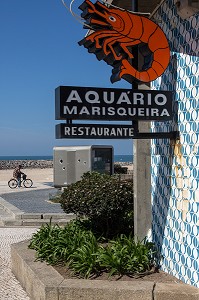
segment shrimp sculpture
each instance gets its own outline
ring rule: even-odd
[[[122,78],[130,82],[136,79],[137,81],[146,82],[152,81],[161,76],[168,66],[170,58],[170,51],[167,39],[164,33],[159,26],[146,17],[140,16],[130,12],[130,11],[108,7],[98,1],[94,4],[89,0],[85,0],[79,8],[83,11],[81,16],[86,21],[85,25],[89,25],[93,30],[89,31],[89,34],[78,44],[84,46],[90,53],[94,53],[99,60],[103,60],[113,67],[111,79],[112,84]],[[134,59],[134,53],[139,52],[139,66],[134,63],[138,59]],[[138,50],[134,51],[136,45]],[[143,58],[141,63],[140,56]]]

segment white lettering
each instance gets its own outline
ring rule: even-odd
[[[67,102],[76,101],[80,103],[82,103],[82,101],[77,91],[76,90],[72,90],[69,96],[66,101]]]
[[[72,135],[77,135],[77,127],[73,127],[71,128],[72,130]]]
[[[72,90],[69,95],[66,102],[68,102],[67,104],[62,106],[62,114],[67,117],[71,118],[78,115],[81,120],[81,115],[85,119],[89,119],[90,116],[92,120],[93,119],[100,119],[105,120],[106,118],[109,120],[113,119],[129,120],[137,118],[144,119],[145,116],[147,120],[162,119],[166,119],[170,118],[170,112],[165,105],[167,102],[167,97],[162,93],[164,92],[155,95],[151,94],[145,94],[138,92],[128,94],[127,92],[120,92],[119,97],[115,99],[116,96],[114,92],[103,92],[104,101],[100,95],[103,93],[98,93],[94,91],[87,91],[85,94],[85,99],[82,95],[82,99],[80,98],[81,92],[79,95],[76,90]],[[85,128],[79,130],[79,134],[81,135],[85,134]],[[66,135],[73,134],[67,128],[66,130]],[[87,104],[83,106],[82,101]],[[103,104],[102,100],[103,102],[108,104]],[[152,104],[155,107],[151,107]],[[114,133],[117,134],[117,131]],[[112,105],[109,103],[113,103]],[[74,134],[78,134],[77,132]]]
[[[144,109],[145,108],[138,108],[138,116],[145,116],[144,111],[145,113]]]
[[[154,108],[152,108],[151,111],[151,116],[159,116],[159,110]]]
[[[113,136],[111,135],[116,136],[116,133],[115,128],[112,128],[110,132],[110,136]]]
[[[131,104],[130,100],[126,92],[122,92],[117,102],[117,104],[120,104],[124,102],[124,103]]]
[[[64,129],[65,135],[70,135],[70,128],[69,127],[65,127]]]
[[[168,109],[163,109],[160,115],[161,116],[165,116],[163,115],[170,116],[167,110]]]
[[[138,100],[140,104],[143,105],[144,105],[144,98],[143,100],[144,96],[142,93],[134,93],[133,96],[133,104],[136,105],[138,104]]]
[[[78,135],[83,135],[84,133],[83,129],[85,129],[83,127],[79,127],[78,130]]]
[[[123,128],[124,134],[124,136],[128,136],[127,135],[128,128]]]
[[[151,94],[148,94],[148,99],[147,97],[148,102],[148,105],[151,105]]]
[[[78,127],[76,126],[72,126],[70,127],[66,125],[64,129],[65,135],[66,136],[88,136],[98,137],[102,136],[102,138],[105,137],[133,137],[134,135],[134,130],[133,128],[119,127],[98,127],[82,126]]]
[[[95,104],[96,103],[100,103],[99,98],[99,96],[97,92],[93,91],[88,91],[85,95],[85,100],[89,103]],[[91,99],[92,97],[94,99]],[[90,97],[91,95],[91,98]]]
[[[133,116],[137,115],[136,114],[136,108],[128,108],[128,115]]]
[[[117,135],[123,136],[122,135],[122,129],[124,128],[117,128]]]
[[[92,115],[96,115],[94,114],[100,115],[100,107],[92,107]]]
[[[87,107],[83,106],[80,112],[79,113],[80,115],[85,114],[90,115],[89,111],[88,111]]]
[[[114,102],[114,92],[110,92],[110,96],[111,96],[109,101],[108,99],[108,92],[104,92],[103,94],[104,100],[105,103],[110,104]]]
[[[94,127],[92,127],[91,130],[90,135],[92,135],[96,136],[96,131]]]
[[[132,136],[130,137],[134,136],[134,130],[135,129],[131,128],[129,130],[129,136]]]
[[[106,108],[104,107],[102,107],[102,115],[106,115]]]
[[[167,97],[163,94],[158,94],[154,97],[154,101],[157,105],[161,105],[161,106],[165,105],[167,101]],[[159,101],[159,98],[163,100],[161,101]]]
[[[113,107],[108,107],[107,111],[108,109],[108,115],[115,115],[115,108]]]
[[[104,135],[103,134],[103,128],[99,127],[101,128],[97,128],[97,134],[100,136]]]
[[[104,136],[108,136],[109,134],[109,128],[104,128]]]
[[[120,107],[122,108],[118,108],[117,111],[118,115],[122,116],[126,116],[127,115],[126,110],[127,109]]]
[[[89,135],[89,127],[85,127],[86,133],[86,135]]]
[[[70,114],[77,114],[77,106],[73,106],[71,109],[71,111],[68,106],[64,106],[64,113],[65,115]]]

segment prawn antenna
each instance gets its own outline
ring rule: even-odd
[[[73,4],[75,1],[76,0],[71,0],[69,6],[66,5],[65,0],[61,0],[64,6],[71,14],[76,20],[78,22],[84,26],[85,27],[89,29],[87,30],[91,30],[95,31],[95,29],[91,26],[87,24],[84,23],[83,18],[81,18],[78,14],[74,13],[74,12],[72,8]],[[111,6],[111,7],[122,10],[126,10],[122,8],[114,5],[112,4],[112,0],[97,0],[103,3],[105,5],[109,7]],[[140,15],[144,15],[148,16],[151,14],[147,13],[143,13],[128,11],[131,12],[133,14]]]
[[[75,0],[73,0],[71,1],[69,6],[66,5],[65,0],[61,0],[63,5],[64,5],[64,6],[71,14],[76,20],[78,22],[84,26],[85,27],[86,27],[91,30],[95,30],[89,25],[84,23],[82,18],[77,14],[73,12],[72,7]]]

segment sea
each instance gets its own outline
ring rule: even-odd
[[[0,160],[52,160],[53,158],[53,156],[0,156]],[[133,155],[114,155],[114,162],[125,162],[132,163],[133,161]]]

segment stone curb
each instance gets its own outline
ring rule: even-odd
[[[11,251],[12,271],[32,300],[95,300],[175,300],[199,300],[199,289],[185,284],[153,283],[155,282],[145,281],[128,282],[122,281],[88,280],[80,279],[65,279],[52,267],[41,262],[35,260],[35,251],[28,249],[28,241],[26,241],[11,245]]]
[[[19,209],[5,200],[1,197],[0,198],[0,206],[13,217],[16,219],[20,219],[22,214],[24,214],[24,212]]]

